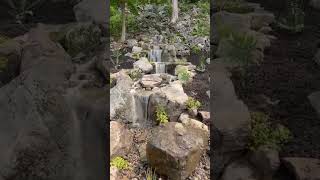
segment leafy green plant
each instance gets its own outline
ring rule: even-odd
[[[300,32],[303,30],[304,26],[304,20],[305,14],[301,6],[302,6],[301,3],[297,2],[300,0],[293,0],[288,2],[288,6],[287,7],[288,11],[286,15],[286,16],[280,18],[278,23],[279,27],[290,31],[296,33],[296,32]]]
[[[137,80],[141,78],[142,76],[142,71],[139,69],[133,69],[129,71],[128,74],[132,80],[136,81]]]
[[[148,168],[146,172],[145,171],[146,175],[146,180],[157,180],[157,176],[155,170],[151,169],[153,168]]]
[[[197,45],[192,45],[191,48],[191,52],[194,54],[200,54],[202,50],[201,47],[200,47]]]
[[[116,168],[121,170],[125,169],[129,169],[129,162],[121,157],[117,156],[118,157],[113,158],[110,163],[111,168],[112,167],[116,167]]]
[[[261,146],[267,146],[267,147],[279,150],[282,148],[283,144],[289,141],[291,137],[291,134],[289,130],[283,126],[279,126],[276,128],[272,127],[269,121],[268,122],[269,118],[266,114],[259,112],[252,112],[251,115],[251,121],[252,119],[250,138],[249,149],[254,150]]]
[[[206,69],[205,58],[202,57],[200,61],[200,63],[201,64],[197,65],[196,70],[200,72],[204,72]]]
[[[197,100],[191,97],[190,96],[186,102],[186,105],[188,109],[188,110],[199,109],[201,107],[201,103]]]
[[[256,41],[255,37],[247,34],[241,33],[231,33],[230,38],[226,39],[225,44],[224,50],[222,50],[222,57],[225,57],[226,59],[236,63],[244,70],[250,65],[253,64],[260,64],[256,60],[253,55],[253,53],[256,48],[257,41]]]
[[[186,70],[180,70],[182,71],[178,72],[178,79],[184,84],[185,84],[189,81],[191,76],[190,74],[191,73]]]
[[[89,25],[79,25],[75,27],[70,29],[65,35],[65,37],[62,43],[66,49],[68,53],[72,56],[74,56],[81,52],[88,52],[95,47],[100,43],[101,31],[96,25],[92,24],[87,24]]]
[[[169,121],[167,113],[165,109],[166,108],[160,105],[159,104],[156,108],[156,119],[159,124],[164,124],[168,122]]]
[[[113,6],[111,6],[110,9],[110,32],[111,36],[116,38],[120,38],[121,34],[122,26],[122,17],[121,12],[117,7]],[[139,29],[139,28],[135,14],[128,14],[126,18],[127,22],[127,26],[131,28],[129,28],[127,29],[128,33],[134,33],[138,31]]]
[[[115,49],[117,50],[113,50],[112,53],[110,60],[111,60],[112,64],[113,64],[115,69],[118,69],[120,62],[120,58],[122,54],[120,49]]]
[[[197,2],[197,8],[198,6],[201,10],[203,14],[210,15],[210,1],[208,0],[202,0]]]
[[[194,27],[192,33],[193,36],[201,37],[205,36],[209,36],[210,34],[210,23],[206,22],[205,19],[197,19],[197,22]]]

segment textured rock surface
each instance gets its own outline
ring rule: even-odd
[[[248,162],[244,161],[234,161],[236,162],[232,162],[231,164],[227,166],[221,179],[224,180],[236,180],[234,179],[241,180],[258,180],[258,179],[255,174],[255,171],[252,166],[250,166]]]
[[[153,94],[150,97],[148,108],[149,119],[153,120],[157,119],[155,117],[155,111],[157,106],[160,105],[165,107],[167,111],[168,115],[169,118],[170,116],[170,121],[177,121],[182,111],[186,108],[185,103],[188,99],[188,97],[185,93],[183,89],[182,85],[179,81],[175,81],[167,86],[163,87],[158,90]]]
[[[107,19],[108,21],[107,13],[108,9],[107,6],[107,2],[103,0],[82,0],[81,2],[74,6],[74,13],[76,18],[78,22],[93,22],[104,25],[105,27],[107,24]]]
[[[251,163],[262,173],[264,177],[269,177],[271,180],[273,175],[276,171],[277,171],[280,166],[280,162],[279,155],[278,151],[265,147],[261,146],[263,147],[259,147],[256,151],[251,153],[250,160]]]
[[[134,101],[133,96],[130,92],[130,88],[132,87],[133,82],[129,76],[123,71],[121,71],[115,75],[117,83],[116,86],[110,89],[110,118],[113,119],[117,116],[115,115],[121,116],[118,118],[122,118],[127,119],[131,116],[132,110],[134,106]]]
[[[0,57],[1,59],[5,58],[7,60],[6,67],[2,68],[0,68],[0,87],[5,84],[9,82],[19,74],[21,59],[22,50],[21,43],[20,43],[16,40],[10,40],[6,42],[1,44],[0,45]]]
[[[169,122],[163,126],[159,126],[152,130],[152,135],[147,145],[147,157],[148,161],[152,167],[156,168],[156,171],[160,174],[166,175],[171,179],[182,180],[188,177],[194,170],[199,163],[202,154],[207,145],[208,140],[201,130],[196,129],[184,126],[183,124],[175,122]]]
[[[116,156],[123,156],[127,154],[130,150],[133,143],[133,137],[131,133],[128,129],[126,129],[124,125],[120,123],[115,121],[111,121],[110,124],[110,158],[112,158]]]
[[[144,75],[141,80],[141,83],[143,87],[147,88],[151,88],[156,87],[160,85],[162,81],[162,79],[159,75],[155,74],[151,74],[149,75]]]
[[[59,45],[51,41],[41,26],[30,31],[27,42],[23,47],[23,52],[21,58],[22,65],[20,75],[4,86],[0,90],[0,114],[1,118],[0,127],[0,147],[9,147],[0,150],[0,173],[4,179],[40,179],[53,180],[57,179],[66,180],[79,179],[83,180],[88,179],[100,179],[105,177],[105,167],[107,167],[104,160],[106,151],[104,137],[104,121],[106,113],[105,105],[107,101],[106,94],[101,90],[87,88],[85,89],[80,86],[79,82],[74,82],[76,86],[69,87],[69,79],[74,70],[70,57],[66,53]],[[94,148],[95,153],[92,152]]]
[[[213,81],[215,84],[213,91],[214,96],[213,99],[213,109],[214,119],[213,124],[223,137],[223,141],[221,145],[222,151],[226,152],[231,151],[241,150],[245,149],[248,142],[248,138],[250,129],[250,115],[247,106],[241,101],[237,97],[235,93],[234,87],[228,75],[227,71],[223,70],[225,68],[221,67],[221,69],[216,69],[214,78],[213,76]]]
[[[146,73],[148,73],[152,71],[153,70],[153,66],[151,64],[148,60],[147,58],[143,57],[141,58],[133,64],[134,68],[136,68],[141,70]]]
[[[305,158],[297,158],[291,157],[293,158],[287,157],[289,158],[284,158],[282,159],[285,165],[291,173],[295,175],[295,179],[298,180],[316,180],[320,179],[320,161],[319,159]]]

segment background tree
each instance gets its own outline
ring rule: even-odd
[[[136,8],[138,4],[138,0],[111,0],[111,4],[112,8],[120,8],[121,10],[121,17],[122,15],[121,22],[122,23],[121,30],[121,36],[120,41],[123,42],[126,40],[127,24],[126,20],[129,12],[132,13],[136,14],[138,13],[137,8]]]
[[[179,13],[178,0],[172,0],[172,16],[171,23],[176,23],[176,22],[178,19]]]

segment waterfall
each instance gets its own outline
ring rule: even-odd
[[[150,94],[145,92],[136,92],[134,96],[135,106],[135,116],[134,120],[135,124],[136,124],[141,127],[142,126],[148,125],[148,106]]]
[[[157,74],[166,73],[166,64],[162,62],[155,62],[156,75]]]
[[[162,58],[161,60],[162,54],[162,50],[159,48],[153,48],[155,49],[151,49],[148,55],[149,60],[155,62],[162,62]]]

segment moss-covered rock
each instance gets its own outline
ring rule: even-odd
[[[101,32],[100,28],[96,25],[90,24],[80,24],[68,30],[65,35],[61,43],[62,43],[67,52],[72,56],[74,56],[81,52],[87,52],[98,45],[100,42]],[[61,39],[61,33],[55,33],[57,34],[52,34],[53,38],[57,38],[57,40]]]

